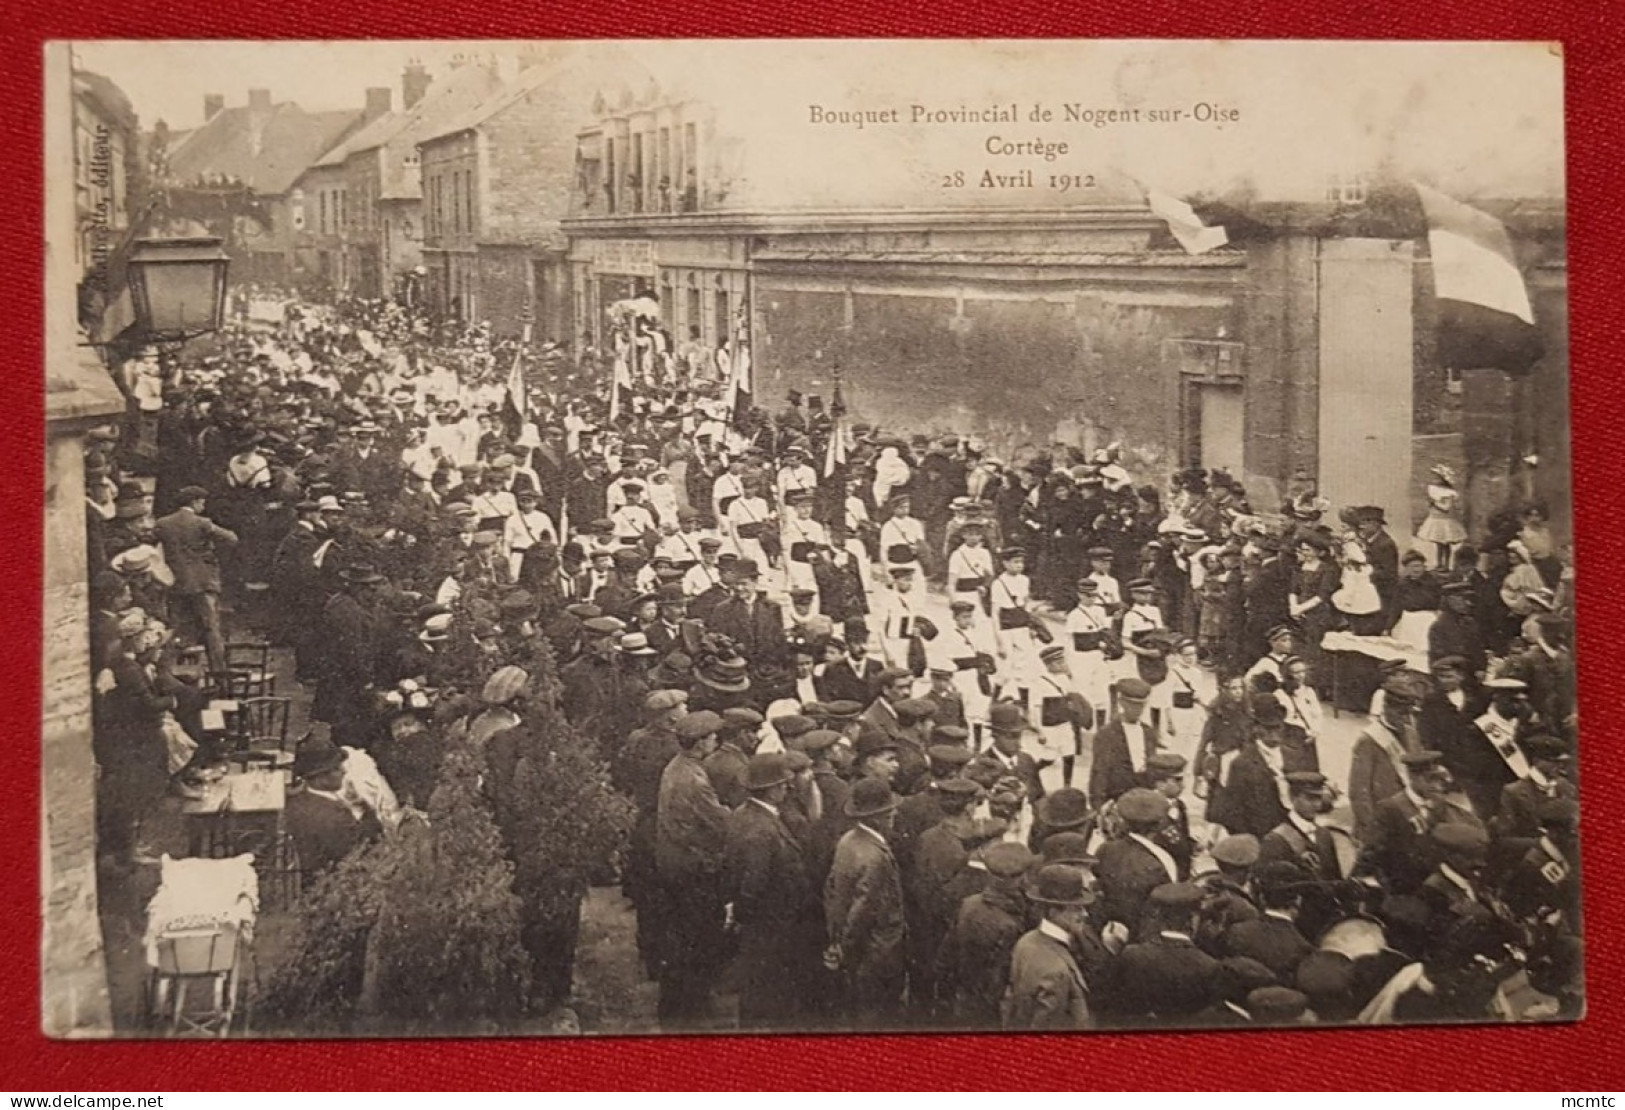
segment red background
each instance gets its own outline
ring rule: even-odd
[[[1625,735],[1609,710],[1625,697],[1625,676],[1614,668],[1609,632],[1625,624],[1625,590],[1608,589],[1609,576],[1625,564],[1625,536],[1611,529],[1610,490],[1625,488],[1625,460],[1615,448],[1625,417],[1625,392],[1610,383],[1617,361],[1606,353],[1625,333],[1619,167],[1625,141],[1625,6],[1554,0],[1429,0],[1392,13],[1367,0],[1174,0],[1063,5],[1043,0],[934,0],[928,11],[844,0],[817,14],[797,4],[699,0],[678,4],[565,3],[544,19],[518,5],[435,4],[432,11],[393,0],[262,0],[239,6],[134,0],[66,5],[30,0],[8,5],[0,78],[8,125],[0,299],[11,322],[10,365],[0,379],[1,410],[12,414],[0,513],[12,635],[0,640],[0,659],[15,682],[0,703],[0,732],[19,753],[0,801],[12,848],[0,857],[0,981],[0,1085],[21,1091],[302,1089],[751,1088],[1414,1089],[1607,1090],[1625,1076],[1625,950],[1611,916],[1622,906],[1622,852],[1609,842],[1625,793],[1611,750]],[[335,1043],[51,1042],[38,1033],[38,731],[42,421],[41,46],[47,38],[659,37],[708,36],[1343,38],[1560,40],[1567,50],[1575,488],[1582,528],[1578,543],[1585,792],[1584,826],[1590,1016],[1577,1026],[1059,1037],[719,1038]],[[683,9],[681,24],[659,9]]]

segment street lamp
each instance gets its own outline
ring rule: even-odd
[[[223,321],[229,260],[220,238],[213,237],[138,239],[126,265],[137,328],[146,342],[177,343],[220,329]]]

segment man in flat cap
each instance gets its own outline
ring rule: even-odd
[[[1115,686],[1117,706],[1116,715],[1095,734],[1088,789],[1092,805],[1098,809],[1134,787],[1144,785],[1147,760],[1161,747],[1157,728],[1143,718],[1152,692],[1150,685],[1137,677],[1120,679]]]
[[[1100,915],[1103,920],[1116,922],[1136,935],[1140,931],[1149,893],[1161,885],[1178,881],[1178,862],[1156,839],[1156,835],[1168,819],[1168,800],[1153,790],[1139,787],[1126,792],[1116,802],[1113,810],[1125,829],[1124,836],[1101,845],[1096,873],[1099,878],[1103,901]]]
[[[1148,897],[1151,938],[1125,947],[1114,964],[1109,995],[1112,1012],[1129,1025],[1177,1025],[1210,1006],[1217,997],[1222,982],[1219,962],[1196,946],[1193,938],[1198,911],[1205,896],[1200,887],[1187,883],[1167,883],[1153,889]]]
[[[739,1020],[744,1030],[794,1028],[810,981],[816,972],[821,949],[820,906],[818,895],[809,877],[802,850],[781,816],[793,778],[787,753],[758,753],[749,758],[743,782],[749,797],[728,818],[723,873],[723,891],[738,930]]]
[[[1380,714],[1369,721],[1354,744],[1349,779],[1349,799],[1353,813],[1355,839],[1364,845],[1375,836],[1376,806],[1384,799],[1404,790],[1405,782],[1401,759],[1405,752],[1421,751],[1422,745],[1415,729],[1415,718],[1424,692],[1420,680],[1402,673],[1387,679],[1382,688],[1384,699]]]
[[[1381,876],[1394,894],[1415,894],[1433,865],[1432,831],[1441,824],[1464,824],[1483,829],[1485,825],[1472,811],[1452,801],[1452,780],[1439,752],[1424,750],[1405,753],[1401,758],[1407,780],[1404,788],[1378,804],[1370,838],[1365,844],[1362,870]]]
[[[235,533],[216,524],[205,515],[209,495],[202,486],[189,486],[179,491],[177,510],[155,521],[155,533],[175,580],[170,590],[188,635],[194,636],[205,648],[210,670],[218,672],[226,669],[225,648],[219,610],[219,596],[222,590],[219,549],[237,545],[238,538]]]
[[[1482,919],[1495,917],[1499,908],[1491,899],[1489,889],[1483,883],[1491,840],[1488,834],[1481,826],[1450,822],[1437,825],[1431,830],[1431,840],[1437,864],[1422,884],[1419,893],[1431,913],[1428,930],[1431,937],[1440,938],[1447,935],[1455,923],[1463,919]]]
[[[921,1016],[935,1005],[933,978],[938,946],[952,921],[961,897],[957,883],[973,851],[1002,832],[1005,824],[974,816],[971,810],[983,792],[972,780],[955,777],[936,783],[930,791],[938,796],[939,821],[919,835],[908,860],[900,862],[904,882],[909,928],[911,998]]]
[[[703,766],[722,805],[732,811],[749,798],[746,775],[750,760],[760,740],[759,731],[764,719],[761,714],[746,706],[722,710],[723,727],[717,736],[717,748],[704,759]]]
[[[1028,909],[1023,887],[1035,857],[1024,845],[1002,840],[987,847],[979,858],[987,879],[983,890],[962,900],[938,950],[935,973],[938,996],[948,1008],[949,1022],[956,1029],[992,1031],[1001,1027],[1000,1007],[1009,981],[1012,950],[1024,932]]]
[[[663,772],[658,793],[655,852],[658,874],[664,891],[666,914],[658,1012],[663,1030],[690,1028],[705,1015],[711,991],[722,965],[724,915],[721,879],[729,811],[719,802],[702,763],[715,747],[723,722],[718,714],[704,710],[686,715],[675,724],[679,750]]]
[[[1260,864],[1256,874],[1262,911],[1261,917],[1232,925],[1225,935],[1223,944],[1227,956],[1252,958],[1269,968],[1279,983],[1293,982],[1299,965],[1315,948],[1299,929],[1298,918],[1304,892],[1313,876],[1291,860]]]
[[[675,726],[686,714],[687,693],[679,689],[662,689],[651,692],[644,702],[644,724],[630,734],[611,766],[612,780],[616,787],[632,799],[638,811],[628,842],[626,864],[622,873],[622,891],[637,911],[639,951],[650,978],[658,973],[658,939],[661,933],[661,888],[655,866],[655,837],[660,783],[664,770],[680,750]]]

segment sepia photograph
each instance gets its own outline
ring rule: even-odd
[[[40,1029],[53,1038],[300,1038],[1181,1030],[1564,1022],[1584,1017],[1562,51],[1539,42],[792,40],[57,41],[45,45],[45,452]]]

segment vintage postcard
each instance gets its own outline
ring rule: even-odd
[[[1561,54],[1545,43],[995,41],[77,42],[46,47],[48,302],[42,1027],[54,1037],[267,1037],[1175,1029],[1567,1021],[1583,1015]]]

